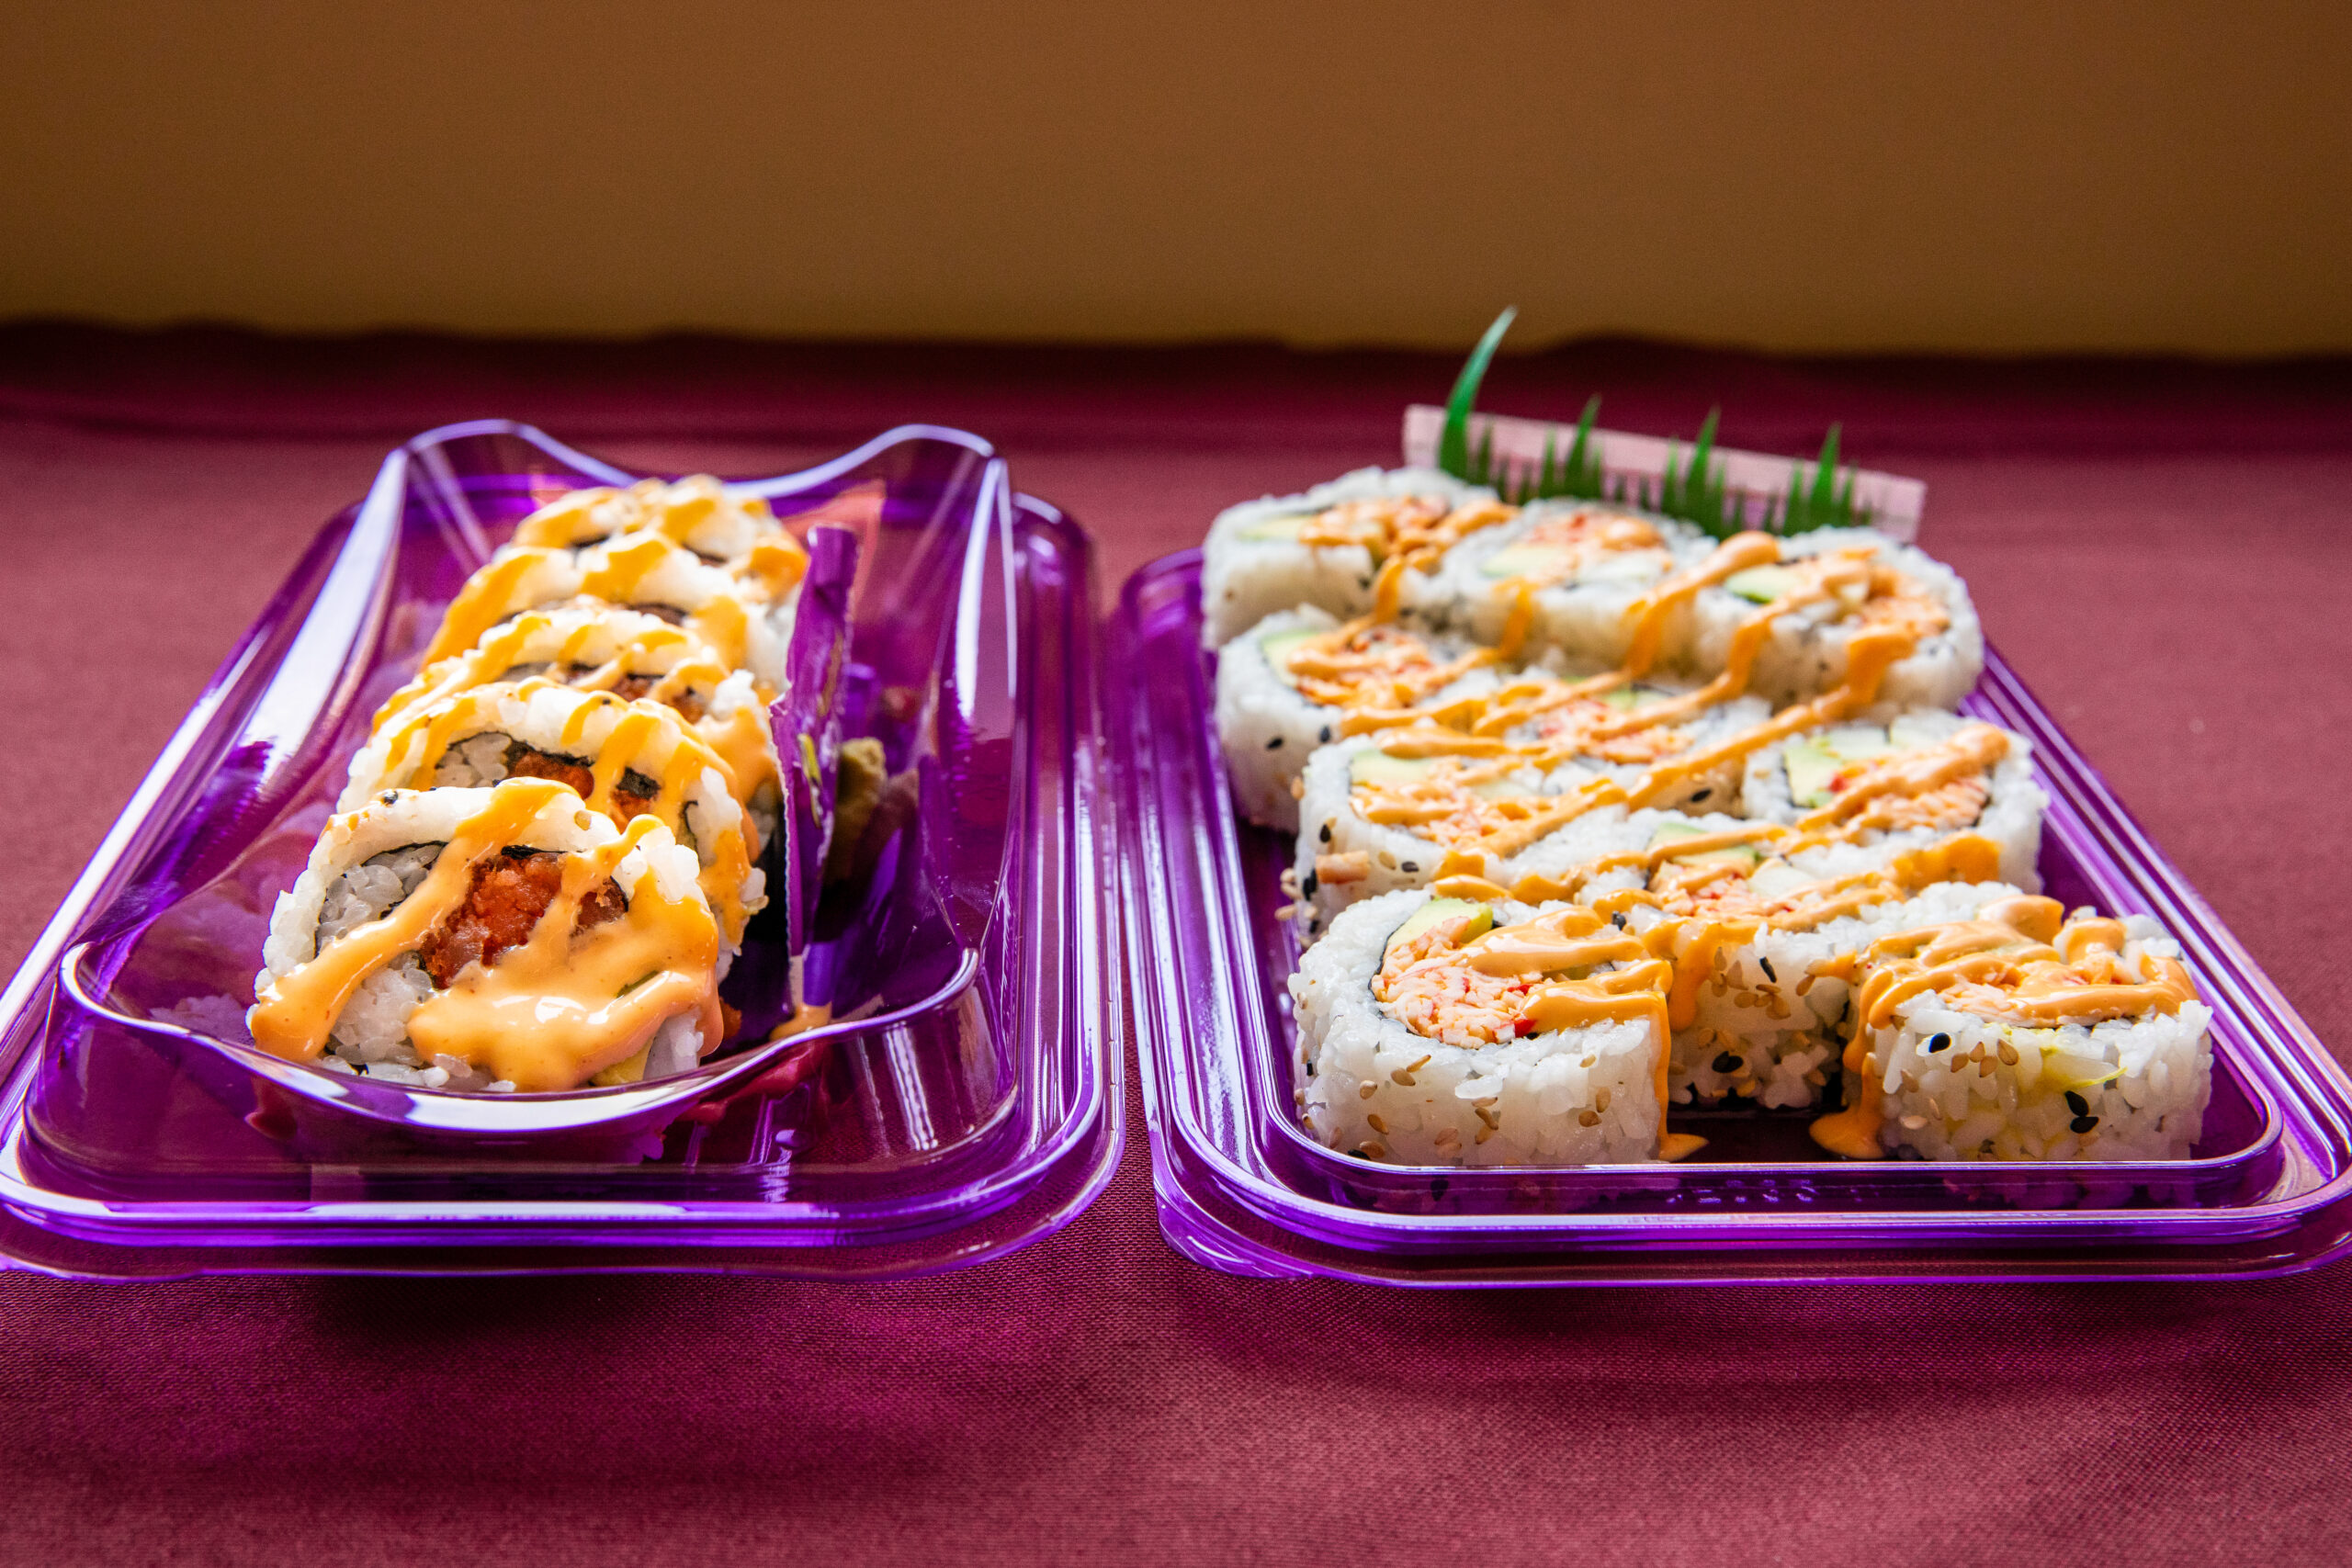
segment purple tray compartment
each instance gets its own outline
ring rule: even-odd
[[[837,1021],[777,1044],[738,1045],[689,1076],[622,1089],[483,1100],[334,1077],[266,1057],[226,1029],[155,1016],[194,995],[247,997],[270,904],[297,871],[376,705],[410,674],[448,595],[523,513],[564,490],[639,478],[504,421],[435,430],[390,456],[367,500],[330,521],[201,696],[0,1000],[0,1252],[14,1265],[85,1277],[166,1277],[205,1272],[718,1270],[854,1278],[911,1275],[994,1257],[1069,1223],[1105,1183],[1123,1138],[1118,978],[1107,822],[1099,811],[1091,547],[1082,531],[1047,505],[1012,493],[1003,464],[978,436],[906,426],[808,472],[749,482],[787,517],[814,513],[862,533],[835,721],[880,738],[905,786],[889,830],[869,837],[870,874],[813,908],[807,967]],[[786,921],[780,902],[757,923],[726,989],[755,1023],[781,1009]]]
[[[1161,1228],[1177,1249],[1218,1269],[1268,1277],[1340,1276],[1422,1287],[1805,1280],[1829,1278],[2229,1277],[2315,1267],[2352,1247],[2352,1083],[1996,654],[1966,708],[2029,734],[2052,799],[2040,869],[2054,897],[2158,917],[2180,939],[2218,1021],[2215,1096],[2197,1157],[2182,1163],[2001,1164],[1822,1159],[1797,1118],[1734,1114],[1677,1117],[1712,1144],[1680,1166],[1476,1171],[1374,1165],[1322,1148],[1296,1126],[1287,1062],[1294,1039],[1283,983],[1296,958],[1291,929],[1274,917],[1289,841],[1235,818],[1210,716],[1213,660],[1199,649],[1199,554],[1189,551],[1148,566],[1126,583],[1113,636],[1110,745],[1134,764],[1118,773],[1122,878],[1146,1105]]]

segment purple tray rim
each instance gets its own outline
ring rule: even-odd
[[[996,526],[976,519],[967,573],[987,554],[985,534],[1001,550],[1008,607],[1016,592],[1014,528],[1046,537],[1077,566],[1075,584],[1042,593],[1036,613],[1055,615],[1078,639],[1069,668],[1046,667],[1031,698],[1068,708],[1070,756],[1058,761],[1079,845],[1100,844],[1100,875],[1069,878],[1071,937],[1091,949],[1114,944],[1109,963],[1073,966],[1069,1013],[1080,1032],[1080,1068],[1057,1085],[1018,1087],[956,1145],[968,1147],[1015,1119],[1030,1123],[1015,1156],[948,1190],[867,1201],[608,1200],[116,1201],[44,1188],[24,1167],[26,1100],[51,1008],[76,989],[65,969],[89,942],[91,919],[124,885],[197,781],[188,772],[276,622],[298,607],[300,584],[316,574],[309,615],[339,571],[349,577],[362,516],[396,507],[412,466],[431,483],[455,484],[438,451],[446,442],[481,436],[512,436],[589,481],[627,484],[642,476],[582,453],[525,423],[492,418],[434,427],[389,453],[364,499],[322,526],[256,619],[243,630],[141,781],[0,995],[0,1266],[78,1279],[157,1279],[222,1273],[459,1273],[721,1272],[844,1279],[910,1278],[1000,1258],[1069,1224],[1108,1186],[1125,1143],[1124,964],[1117,961],[1108,841],[1114,816],[1102,786],[1092,545],[1082,526],[1057,508],[1012,490],[1006,467],[985,438],[945,426],[904,423],[812,468],[729,483],[768,499],[805,491],[913,440],[955,444],[985,461]],[[969,954],[962,970],[902,1015],[954,1002],[978,974]],[[98,1003],[96,1011],[149,1033],[189,1034]],[[490,543],[474,531],[464,545],[474,560],[488,558]],[[829,1025],[828,1033],[875,1028],[884,1018]],[[605,1097],[599,1090],[534,1098],[543,1103]],[[208,1040],[206,1045],[242,1060],[256,1052]],[[695,1083],[697,1100],[726,1083]],[[725,1082],[752,1075],[729,1063]]]
[[[1221,870],[1238,864],[1237,828],[1221,795],[1201,820],[1169,828],[1139,783],[1149,764],[1122,777],[1121,895],[1128,938],[1146,1121],[1162,1233],[1178,1251],[1219,1270],[1269,1278],[1338,1277],[1422,1288],[1589,1284],[1807,1282],[1828,1279],[2256,1277],[2313,1269],[2352,1250],[2352,1081],[2239,942],[2165,858],[1998,654],[1988,649],[1986,676],[1971,703],[2032,739],[2057,822],[2136,876],[2135,889],[2190,951],[2216,1013],[2236,1012],[2262,1068],[2249,1080],[2264,1116],[2254,1145],[2191,1162],[2005,1163],[2004,1175],[2132,1176],[2228,1166],[2278,1145],[2290,1168],[2311,1165],[2287,1134],[2321,1137],[2337,1156],[2335,1174],[2285,1199],[2215,1208],[1887,1211],[1875,1213],[1408,1215],[1352,1207],[1299,1190],[1275,1172],[1243,1159],[1204,1128],[1183,1072],[1186,1021],[1169,1016],[1159,922],[1204,917],[1215,925],[1218,954],[1254,965],[1241,890],[1228,879],[1213,906],[1178,911],[1156,861],[1174,833],[1206,831],[1208,859]],[[1182,595],[1197,633],[1198,549],[1148,562],[1123,584],[1112,639],[1114,669],[1142,680],[1146,603]],[[1285,1136],[1342,1171],[1349,1167],[1274,1114],[1250,1134]],[[1121,738],[1141,751],[1198,740],[1156,734],[1137,716]],[[1723,1166],[1725,1175],[1783,1175],[1839,1167]],[[1987,1168],[1961,1162],[1905,1162],[1919,1172],[1981,1175]],[[1664,1263],[1649,1264],[1639,1250],[1645,1243],[1684,1249]],[[1869,1247],[1896,1256],[1831,1258],[1818,1249]],[[1396,1168],[1401,1176],[1459,1176],[1446,1168]],[[2283,1236],[2301,1244],[2283,1254],[2258,1245]],[[1222,764],[1210,745],[1208,774],[1222,785]],[[1657,1167],[1594,1168],[1624,1176]]]

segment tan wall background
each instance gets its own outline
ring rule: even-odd
[[[1166,339],[1250,333],[1300,341],[1461,344],[1504,302],[1523,307],[1517,344],[1611,331],[1792,348],[2182,349],[2233,355],[2352,348],[2352,6],[2335,5],[1543,3],[1033,0],[1022,6],[592,1],[536,10],[451,0],[373,4],[19,4],[0,16],[0,316],[62,313],[145,324],[200,316],[308,331],[410,324],[486,332],[629,333],[676,326],[796,334]]]

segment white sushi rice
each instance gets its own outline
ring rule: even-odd
[[[352,931],[383,917],[417,891],[447,841],[492,802],[491,789],[445,788],[422,791],[391,791],[330,820],[296,884],[276,901],[255,992],[308,963]],[[412,952],[365,977],[332,1023],[322,1067],[387,1081],[480,1092],[511,1092],[514,1083],[493,1079],[455,1056],[423,1058],[407,1034],[408,1019],[435,990],[415,954]],[[625,898],[634,898],[647,876],[666,900],[702,902],[693,854],[659,829],[650,833],[616,863],[612,881]],[[560,852],[581,852],[616,841],[620,833],[609,820],[564,797],[542,808],[513,838],[516,846]],[[690,1066],[700,1041],[696,1019],[684,1017],[665,1021],[646,1071],[653,1077],[653,1055],[673,1062],[682,1031]]]
[[[1325,1145],[1383,1163],[1430,1166],[1577,1166],[1656,1159],[1662,1129],[1654,1076],[1660,1043],[1647,1024],[1630,1021],[1557,1031],[1499,1043],[1432,1039],[1415,1033],[1374,998],[1371,989],[1389,938],[1429,897],[1424,892],[1400,891],[1351,906],[1306,955],[1290,984],[1298,1032],[1297,1079],[1302,1110],[1312,1134]],[[1503,902],[1493,907],[1497,923],[1516,923],[1543,912],[1534,907]]]
[[[1278,612],[1307,604],[1344,619],[1370,611],[1378,564],[1362,546],[1312,547],[1284,536],[1290,519],[1306,519],[1343,502],[1425,496],[1452,509],[1472,502],[1497,500],[1492,490],[1471,486],[1434,469],[1367,468],[1292,497],[1270,497],[1228,508],[1214,521],[1204,546],[1202,573],[1204,645],[1215,649]],[[1419,571],[1407,575],[1408,604],[1418,604],[1425,584]]]
[[[1894,1027],[1874,1032],[1869,1043],[1879,1071],[1849,1082],[1849,1093],[1875,1093],[1884,1120],[1880,1138],[1886,1149],[1939,1160],[2176,1160],[2192,1157],[2211,1091],[2211,1008],[2199,1001],[2187,1002],[2176,1015],[2151,1010],[2134,1018],[2041,1029],[2000,1022],[1951,1007],[1942,996],[1926,992],[1897,1007]],[[2146,916],[2126,918],[2125,965],[2143,965],[2148,956],[2179,957],[2179,948]],[[1941,1035],[1951,1043],[1931,1051]]]
[[[1323,610],[1305,606],[1269,616],[1227,644],[1217,654],[1215,718],[1234,799],[1248,820],[1286,832],[1297,831],[1299,804],[1292,790],[1313,750],[1340,738],[1343,710],[1315,703],[1303,694],[1285,670],[1278,670],[1267,656],[1268,640],[1333,628],[1340,621]],[[1440,703],[1491,689],[1498,678],[1491,669],[1480,668],[1461,676],[1426,700]],[[1456,658],[1472,647],[1454,638],[1430,637],[1434,655],[1442,660]]]
[[[1660,548],[1603,554],[1581,563],[1576,576],[1540,587],[1534,592],[1535,621],[1530,631],[1531,649],[1555,649],[1569,659],[1604,669],[1620,664],[1628,650],[1634,606],[1666,576],[1706,558],[1715,541],[1687,523],[1590,502],[1553,501],[1530,504],[1516,522],[1475,533],[1450,549],[1419,601],[1447,625],[1484,642],[1498,639],[1517,603],[1515,547],[1547,522],[1589,511],[1636,518],[1660,535]],[[1670,660],[1681,649],[1668,646],[1664,651]]]
[[[1832,549],[1865,545],[1882,561],[1911,579],[1941,604],[1951,623],[1888,669],[1873,700],[1899,706],[1953,707],[1974,685],[1984,667],[1982,627],[1966,587],[1957,573],[1922,552],[1867,529],[1826,529],[1792,536],[1781,542],[1781,559],[1793,562]],[[1776,616],[1755,658],[1748,690],[1778,705],[1808,698],[1834,688],[1845,678],[1853,627],[1835,603],[1824,603]],[[1762,607],[1717,585],[1701,590],[1689,606],[1694,627],[1688,660],[1695,670],[1719,671],[1724,666],[1735,632]]]
[[[1959,830],[1977,832],[2000,846],[2000,878],[2030,892],[2040,892],[2038,867],[2041,824],[2048,802],[2046,793],[2035,779],[2029,739],[2006,729],[2009,748],[1988,777],[1988,799],[1974,823],[1964,827],[1866,831],[1860,841],[1918,848]],[[1788,745],[1849,731],[1877,728],[1894,751],[1905,751],[1940,742],[1973,721],[1933,708],[1913,708],[1890,714],[1882,708],[1849,723],[1823,727],[1759,750],[1747,759],[1742,793],[1743,814],[1752,818],[1792,824],[1811,809],[1793,803],[1786,764]]]

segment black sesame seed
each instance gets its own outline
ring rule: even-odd
[[[1777,975],[1768,958],[1758,955],[1758,964],[1767,979],[1777,983]]]
[[[1318,884],[1317,875],[1311,871],[1301,884],[1303,896],[1311,898],[1316,893]]]
[[[1418,874],[1418,863],[1410,861],[1401,862],[1401,870],[1407,874]]]
[[[1621,912],[1611,914],[1611,919],[1612,925],[1621,931],[1626,929],[1627,925],[1626,917]]]
[[[2077,1118],[2089,1114],[2088,1101],[2075,1090],[2066,1090],[2064,1094],[2064,1099],[2069,1108]]]
[[[1708,799],[1713,793],[1712,787],[1700,789],[1690,797],[1692,804],[1702,803]]]
[[[2070,1123],[2071,1130],[2077,1134],[2087,1134],[2097,1127],[2100,1119],[2094,1115],[2084,1114],[2076,1116]]]
[[[1939,1032],[1928,1038],[1926,1048],[1929,1054],[1939,1053],[1951,1047],[1952,1042],[1949,1033]]]
[[[1317,1075],[1317,1064],[1311,1060],[1305,1064],[1305,1077],[1311,1078]]]
[[[1742,1066],[1742,1059],[1733,1053],[1726,1051],[1720,1054],[1713,1060],[1712,1066],[1715,1072],[1728,1074],[1738,1070]]]
[[[1267,743],[1266,749],[1270,750],[1280,749],[1283,743],[1283,738],[1279,735],[1271,739]]]
[[[1320,728],[1318,734],[1320,743],[1329,743],[1332,739],[1332,731],[1330,727],[1327,725]]]
[[[1319,831],[1320,841],[1327,843],[1330,842],[1333,836],[1331,824],[1327,821],[1321,828]]]
[[[397,792],[387,790],[380,797],[382,804],[389,807],[398,804],[399,797]]]

